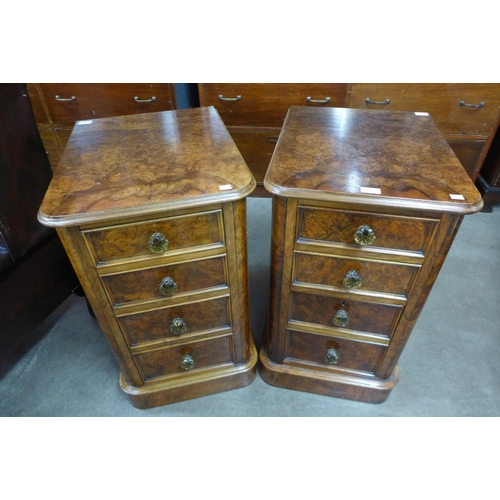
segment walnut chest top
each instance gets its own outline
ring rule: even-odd
[[[242,199],[255,189],[255,181],[214,107],[203,107],[190,109],[78,121],[75,126],[38,214],[40,222],[49,226],[68,226],[104,220],[155,214],[163,211]]]
[[[264,182],[266,189],[272,193],[287,197],[312,199],[336,202],[367,204],[371,206],[390,206],[466,214],[479,211],[483,204],[481,197],[462,165],[428,113],[337,108],[312,108],[295,106],[289,110]]]

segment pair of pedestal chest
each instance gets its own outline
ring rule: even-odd
[[[56,227],[85,291],[119,363],[121,386],[137,407],[145,408],[239,387],[252,382],[258,358],[249,328],[245,199],[255,187],[255,181],[214,107],[198,108],[77,122],[39,213],[40,222]],[[481,209],[482,202],[477,190],[428,114],[334,108],[290,107],[265,179],[265,188],[273,194],[273,212],[269,330],[261,350],[262,378],[273,385],[372,402],[384,401],[398,378],[397,361],[464,215]]]

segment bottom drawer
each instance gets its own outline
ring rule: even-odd
[[[329,336],[288,330],[287,335],[287,344],[285,356],[285,360],[289,360],[293,359],[301,361],[306,361],[327,367],[340,368],[370,373],[374,373],[379,361],[387,348],[383,346],[366,343]]]
[[[204,341],[190,343],[143,353],[134,355],[136,361],[143,374],[145,380],[149,380],[169,375],[183,373],[213,366],[225,364],[233,362],[231,346],[231,335],[224,336]]]

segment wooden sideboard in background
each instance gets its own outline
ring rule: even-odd
[[[303,84],[283,84],[199,83],[198,87],[201,106],[213,105],[218,111],[256,179],[258,187],[255,193],[266,196],[263,181],[288,109],[292,106],[337,107],[428,112],[472,179],[476,180],[488,151],[490,137],[498,115],[500,103],[500,84],[449,84],[443,83],[421,84],[341,83]]]

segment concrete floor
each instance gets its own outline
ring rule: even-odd
[[[386,402],[380,405],[367,404],[277,388],[267,385],[258,374],[254,383],[247,387],[205,397],[147,410],[135,409],[118,385],[118,366],[96,321],[90,316],[84,298],[73,295],[34,332],[39,341],[16,359],[12,366],[4,366],[0,387],[0,416],[110,416],[157,417],[241,417],[288,416],[349,417],[500,416],[500,207],[495,207],[493,213],[480,213],[465,217],[448,257],[399,362],[401,374],[400,381]],[[248,233],[250,288],[250,318],[256,344],[260,345],[266,321],[269,292],[269,272],[271,199],[248,198]]]

